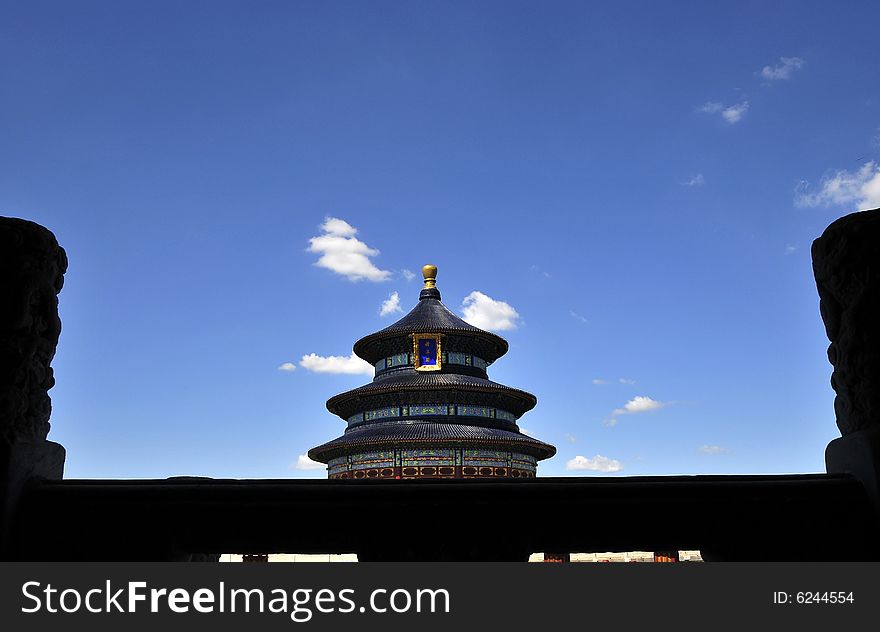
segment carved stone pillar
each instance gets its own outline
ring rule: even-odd
[[[17,502],[26,484],[35,478],[62,478],[65,451],[59,444],[47,441],[51,403],[47,392],[55,384],[51,365],[61,329],[57,296],[63,286],[63,275],[67,268],[67,256],[50,231],[34,223],[19,219],[0,217],[0,559],[10,559],[14,554],[10,549],[10,538]]]
[[[880,208],[851,214],[834,221],[812,245],[813,268],[820,300],[820,311],[829,340],[828,357],[833,367],[831,384],[836,393],[834,404],[837,425],[843,436],[830,442],[826,450],[826,468],[829,473],[851,473],[862,481],[876,509],[880,515]]]

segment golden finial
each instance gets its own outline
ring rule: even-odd
[[[437,266],[431,264],[427,264],[423,266],[422,271],[424,279],[424,289],[432,289],[436,287]]]

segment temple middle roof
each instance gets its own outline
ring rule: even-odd
[[[418,393],[445,391],[480,392],[493,394],[506,403],[505,407],[518,417],[535,407],[538,399],[530,393],[485,379],[453,373],[419,373],[413,372],[379,378],[365,385],[331,397],[326,404],[329,411],[345,419],[369,396],[384,393],[396,393],[401,394],[411,391]]]

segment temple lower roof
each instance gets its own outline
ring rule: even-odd
[[[308,454],[309,458],[325,463],[333,458],[359,450],[378,449],[411,445],[416,446],[426,443],[438,447],[467,445],[482,448],[499,448],[515,450],[544,460],[556,454],[556,447],[517,432],[469,425],[420,421],[395,421],[393,422],[375,423],[351,429],[336,439],[311,449]]]

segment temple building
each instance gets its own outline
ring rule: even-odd
[[[535,395],[491,381],[486,368],[508,351],[508,344],[502,337],[469,324],[444,307],[436,282],[437,267],[428,264],[422,269],[425,281],[417,304],[407,315],[388,327],[364,337],[354,344],[354,353],[376,367],[373,382],[329,398],[326,408],[348,424],[343,435],[309,451],[309,458],[327,464],[330,479],[535,478],[537,462],[555,455],[555,447],[521,433],[516,421],[537,404]]]

